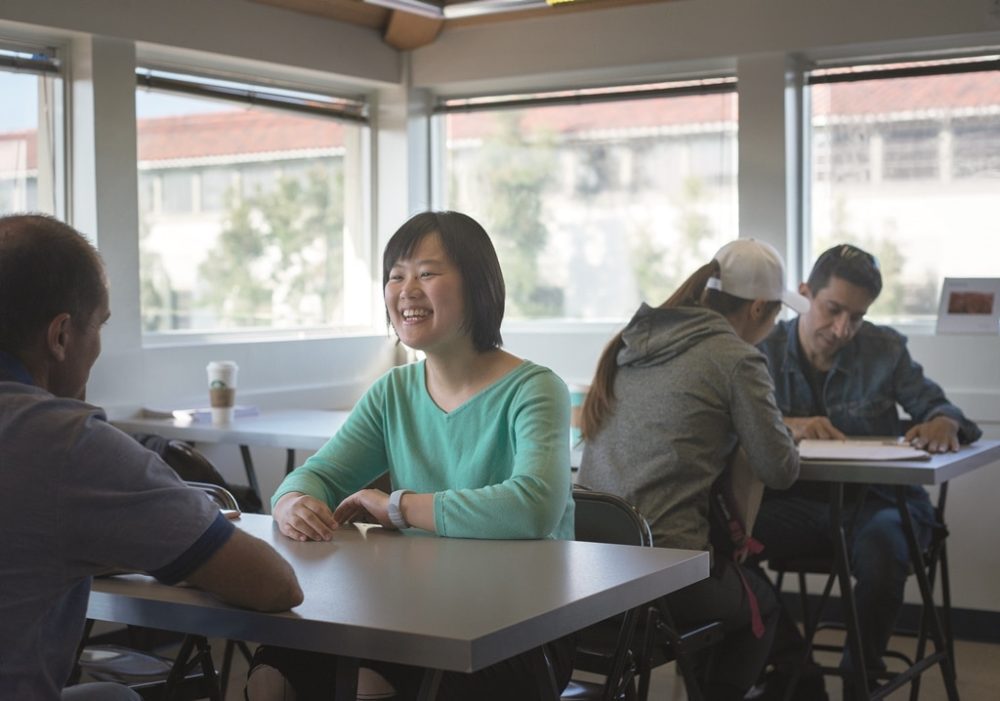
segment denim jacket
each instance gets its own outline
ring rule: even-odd
[[[897,436],[903,433],[897,404],[918,424],[942,415],[953,419],[959,423],[959,440],[963,443],[973,442],[981,436],[980,428],[967,418],[959,408],[949,402],[940,386],[925,377],[921,365],[914,361],[907,350],[905,337],[891,328],[865,322],[849,344],[838,352],[825,381],[822,397],[827,416],[835,427],[850,436]],[[810,383],[802,370],[798,338],[798,318],[779,323],[774,330],[758,347],[767,358],[775,386],[775,400],[784,417],[804,417],[813,415],[816,404]]]

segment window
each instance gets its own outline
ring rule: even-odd
[[[363,101],[145,70],[140,70],[136,95],[140,215],[140,263],[142,322],[146,334],[214,333],[223,331],[369,327],[372,319],[369,249],[362,226],[362,198],[346,192],[363,193],[366,120]],[[363,270],[366,283],[359,286],[357,270]]]
[[[737,119],[735,80],[720,79],[555,94],[443,100],[438,106],[443,155],[440,206],[469,213],[487,229],[497,247],[507,283],[508,319],[560,318],[581,320],[626,318],[644,300],[657,305],[727,240],[738,236],[736,175]]]
[[[888,322],[925,321],[935,316],[943,277],[995,277],[1000,244],[995,225],[1000,199],[1000,65],[998,57],[815,69],[806,78],[811,116],[811,198],[806,270],[818,253],[839,242],[850,242],[875,254],[880,260],[885,286],[870,315]]]
[[[1000,178],[1000,108],[989,115],[957,118],[952,120],[952,141],[953,145],[952,170],[953,177],[964,179],[991,179],[996,183]]]
[[[0,46],[0,93],[3,97],[3,108],[0,112],[0,214],[30,211],[61,215],[65,207],[62,115],[63,111],[63,87],[59,72],[59,64],[50,51],[38,50],[5,49]]]

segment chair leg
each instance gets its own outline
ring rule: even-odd
[[[183,641],[179,652],[168,676],[163,690],[162,699],[172,699],[175,690],[184,680],[194,667],[200,665],[203,674],[202,687],[200,698],[208,697],[212,701],[223,701],[211,654],[211,649],[206,637],[195,635],[186,635]]]
[[[688,701],[703,701],[703,695],[701,689],[701,684],[691,656],[684,648],[673,620],[668,611],[660,609],[657,614],[660,620],[657,628],[663,631],[673,649],[676,663],[684,680]]]
[[[955,657],[955,650],[952,626],[952,618],[949,569],[948,564],[946,543],[942,543],[939,558],[940,575],[942,596],[942,614],[941,621],[950,665],[953,677],[957,679],[957,667]]]
[[[808,595],[805,572],[797,572],[798,578],[801,611],[803,623],[810,620],[810,616]]]
[[[657,612],[655,606],[650,606],[647,612],[645,629],[643,635],[637,667],[638,684],[637,689],[637,701],[647,701],[650,683],[651,671],[650,659],[652,652],[653,636],[657,619]]]
[[[222,697],[225,698],[231,673],[231,668],[235,650],[239,651],[247,663],[248,667],[252,664],[253,655],[244,641],[232,640],[227,640],[224,652],[222,668],[221,667],[219,686]]]
[[[74,665],[66,685],[73,685],[79,682],[82,672],[79,661],[87,642],[90,638],[95,621],[89,618],[85,620],[85,625],[79,642],[74,660]]]

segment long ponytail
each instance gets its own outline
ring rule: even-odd
[[[581,435],[585,441],[595,436],[614,407],[616,399],[614,392],[614,383],[618,369],[617,356],[625,344],[622,337],[623,331],[619,331],[607,344],[600,357],[595,375],[581,410]],[[714,259],[698,269],[666,300],[658,307],[664,309],[685,306],[700,306],[706,294],[714,291],[705,289],[707,282],[711,277],[718,276],[720,271],[719,263]]]

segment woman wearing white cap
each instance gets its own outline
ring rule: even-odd
[[[624,497],[650,521],[655,546],[710,550],[710,493],[740,448],[746,455],[751,471],[770,488],[786,488],[797,478],[799,465],[796,447],[773,398],[773,386],[763,355],[753,347],[770,332],[782,302],[801,312],[809,308],[807,299],[785,288],[783,261],[770,245],[747,238],[728,243],[657,309],[642,304],[630,322],[605,348],[582,411],[582,434],[586,441],[579,483]],[[722,619],[727,636],[715,653],[713,667],[705,671],[703,692],[707,700],[740,699],[753,684],[766,661],[777,617],[777,601],[769,584],[759,573],[723,557],[714,557],[712,576],[666,598],[678,624]]]

